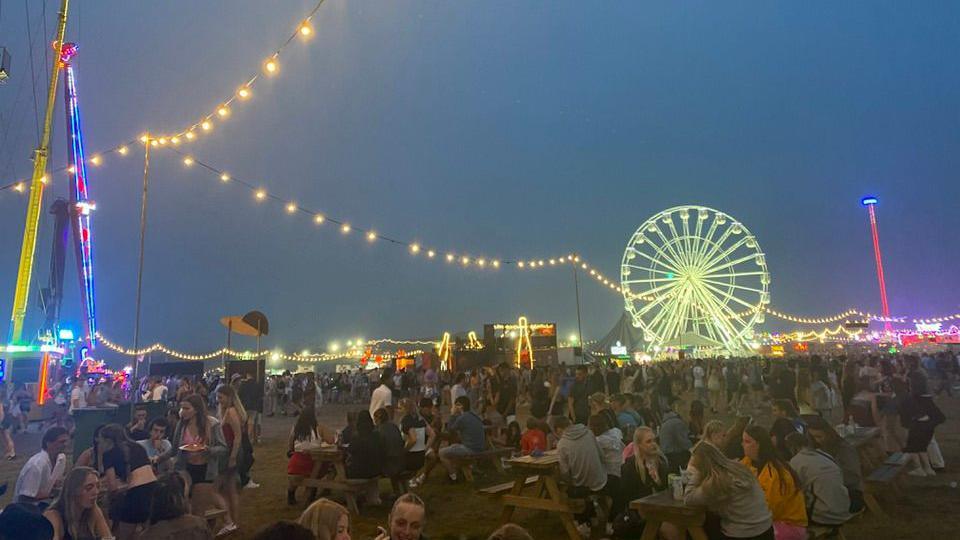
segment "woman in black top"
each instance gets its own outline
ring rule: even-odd
[[[621,494],[620,498],[624,501],[632,501],[667,489],[669,469],[667,460],[656,442],[656,435],[650,427],[640,426],[635,430],[633,439],[635,454],[627,459],[622,466],[620,484]],[[643,531],[644,521],[636,510],[627,509],[615,519],[614,528],[620,536],[631,537],[635,534],[639,535]]]
[[[118,539],[133,538],[137,525],[145,523],[149,518],[149,510],[151,498],[156,485],[156,477],[144,448],[128,438],[123,426],[116,424],[108,424],[101,429],[97,439],[97,446],[104,453],[100,465],[104,480],[112,497],[109,512],[111,518],[114,523],[114,532]]]
[[[380,408],[373,413],[377,432],[383,442],[384,458],[381,467],[381,475],[389,477],[396,494],[402,493],[402,486],[400,486],[400,473],[405,469],[405,442],[398,426],[390,420],[390,416],[386,408]]]
[[[363,410],[358,413],[356,425],[356,430],[351,439],[350,445],[347,450],[347,477],[355,479],[374,479],[382,473],[382,466],[385,456],[383,440],[377,431],[375,431],[373,421],[368,411]],[[379,492],[376,482],[371,482],[372,487],[367,494],[367,503],[375,505],[380,503]]]

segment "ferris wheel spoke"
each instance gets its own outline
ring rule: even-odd
[[[668,222],[668,227],[674,239],[680,238],[680,236],[671,215],[671,218]],[[678,252],[678,260],[685,265],[690,262],[687,258],[685,253],[681,252]]]
[[[755,259],[758,255],[758,253],[751,253],[751,254],[735,260],[734,261],[730,261],[721,265],[712,268],[709,270],[715,272],[717,271],[732,267],[743,262],[747,261],[751,259]]]
[[[654,227],[659,238],[663,245],[663,249],[670,253],[671,257],[670,258],[672,264],[678,268],[681,266],[682,258],[681,254],[677,251],[676,251],[671,242],[663,233],[658,224],[654,224]],[[659,246],[652,244],[651,245],[661,256],[666,258]]]
[[[675,272],[671,272],[666,270],[659,270],[652,268],[637,265],[630,263],[626,263],[625,266],[635,269],[666,275],[675,274]]]
[[[721,235],[709,249],[708,248],[702,256],[703,259],[708,260],[712,259],[716,253],[722,249],[722,247],[732,233],[733,229],[733,223],[728,223],[727,227]]]
[[[702,286],[698,286],[698,290],[701,298],[710,306],[714,324],[721,333],[725,335],[724,343],[729,344],[738,333],[731,322],[729,317],[727,317],[723,311],[732,312],[726,305],[718,301],[716,297],[705,290]],[[744,324],[741,318],[737,320],[742,324]]]
[[[727,287],[754,292],[762,295],[765,291],[758,289],[750,287],[739,285],[732,283],[727,283],[705,279],[701,279],[702,282],[711,284],[716,285],[722,287]]]
[[[672,282],[662,285],[660,285],[644,291],[643,290],[641,294],[644,296],[654,295],[661,292],[665,292],[677,286],[681,281],[677,279],[669,280]],[[623,283],[629,284],[633,282],[628,280]]]
[[[668,277],[666,278],[659,278],[639,279],[623,280],[623,283],[631,284],[638,283],[652,283],[656,282],[677,281],[677,279]]]
[[[700,244],[701,247],[698,249],[697,254],[698,258],[702,258],[702,257],[706,252],[712,244],[713,239],[713,235],[714,235],[718,226],[715,218],[714,220],[711,220],[711,224],[707,231],[706,235],[701,239]]]
[[[700,277],[706,278],[710,278],[714,279],[723,278],[737,277],[748,276],[762,276],[766,274],[766,272],[758,271],[751,271],[749,272],[726,273],[722,274],[714,274],[710,273],[704,274]]]
[[[689,212],[687,219],[681,219],[683,234],[681,241],[684,246],[684,253],[686,254],[688,262],[692,262],[692,256],[694,252],[692,245],[692,239],[689,227]]]
[[[749,241],[749,237],[745,236],[725,249],[720,253],[712,257],[703,267],[708,268],[708,269],[724,260],[734,253],[738,249]]]
[[[666,337],[665,331],[667,327],[667,322],[676,316],[676,306],[679,299],[679,295],[673,295],[670,300],[651,320],[649,326],[653,334],[662,342]]]
[[[671,264],[668,264],[662,260],[655,259],[655,258],[644,252],[633,248],[635,253],[642,256],[647,259],[655,265],[660,265],[667,269],[667,270],[676,274],[680,273],[677,267],[671,261]]]
[[[633,317],[641,317],[658,305],[670,297],[665,295],[654,298],[654,300],[648,303],[636,311]]]
[[[704,313],[708,315],[708,319],[712,327],[722,335],[720,342],[727,343],[730,329],[728,322],[724,320],[722,313],[712,296],[704,291],[703,288],[697,285],[694,289],[695,296],[698,297],[703,309]]]
[[[718,295],[722,297],[727,300],[731,300],[744,306],[748,308],[755,308],[755,306],[747,302],[728,292],[720,290],[720,289],[702,281],[699,283],[704,287],[714,292]]]

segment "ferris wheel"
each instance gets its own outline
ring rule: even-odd
[[[670,346],[720,346],[731,353],[746,351],[753,336],[753,326],[764,321],[764,306],[769,303],[770,276],[757,240],[743,224],[724,213],[707,207],[687,205],[661,211],[642,224],[631,237],[623,255],[621,267],[621,287],[626,309],[632,316],[634,326],[641,329],[648,351]]]

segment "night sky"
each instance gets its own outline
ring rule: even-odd
[[[758,238],[772,275],[772,306],[799,315],[827,315],[853,307],[880,310],[867,220],[860,196],[876,194],[892,312],[905,315],[936,315],[958,312],[960,121],[960,5],[954,2],[484,2],[327,0],[314,21],[315,36],[286,50],[279,75],[256,86],[253,97],[187,151],[276,195],[366,228],[439,250],[504,259],[548,258],[575,251],[610,276],[618,276],[623,247],[636,227],[661,208],[701,203],[739,218]],[[573,280],[569,267],[537,271],[462,269],[411,255],[404,249],[286,214],[280,204],[255,202],[250,192],[184,165],[170,150],[156,150],[152,160],[142,339],[196,352],[217,348],[224,340],[218,317],[260,308],[272,319],[271,348],[323,350],[332,339],[435,336],[444,331],[480,330],[483,323],[528,318],[558,322],[561,337],[577,328]],[[314,0],[137,2],[74,2],[67,36],[81,45],[76,65],[88,156],[149,131],[174,130],[213,110],[277,48],[315,4]],[[143,147],[115,157],[88,172],[97,209],[93,221],[99,321],[104,334],[124,344],[132,343]],[[13,55],[13,78],[0,89],[0,185],[29,175],[36,138],[26,21],[23,3],[4,2],[0,16],[0,41]],[[5,334],[13,295],[27,197],[9,191],[0,193],[0,313]],[[590,281],[581,283],[584,337],[601,337],[619,317],[623,303],[617,295]],[[30,1],[41,119],[48,70],[41,65],[59,2],[47,0],[47,35],[40,20],[42,1]],[[48,194],[43,209],[34,285],[47,283],[51,236]],[[66,162],[62,100],[58,98],[51,166]],[[79,295],[70,253],[65,312],[77,316]],[[26,329],[36,330],[40,311],[32,307]],[[66,195],[65,176],[59,175],[52,194]]]

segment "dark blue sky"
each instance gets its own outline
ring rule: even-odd
[[[624,244],[637,226],[657,211],[678,204],[702,204],[729,212],[756,233],[772,274],[772,304],[783,311],[810,315],[834,313],[852,306],[879,309],[867,221],[859,196],[877,194],[892,311],[908,315],[956,313],[960,181],[960,75],[955,56],[960,47],[960,6],[951,2],[657,3],[328,1],[315,20],[316,36],[307,44],[294,44],[281,60],[281,71],[190,152],[271,191],[355,224],[436,247],[501,258],[543,258],[576,250],[608,274],[616,277]],[[248,192],[182,166],[173,153],[154,153],[144,289],[144,339],[190,350],[214,349],[223,340],[217,317],[257,308],[272,317],[271,346],[298,349],[356,336],[433,336],[445,330],[479,330],[482,323],[526,316],[559,322],[561,336],[575,330],[576,316],[570,269],[537,272],[459,270],[413,258],[401,248],[340,235],[332,226],[316,227],[305,216],[288,217],[278,205],[255,204]],[[88,153],[144,132],[176,129],[210,110],[258,67],[313,6],[313,1],[132,2],[74,2],[68,35],[82,46],[76,64]],[[125,344],[132,341],[142,156],[128,156],[91,170],[100,325],[105,334]],[[14,79],[0,89],[0,179],[27,176],[35,136],[23,5],[3,3],[0,42],[13,53]],[[5,322],[11,307],[26,197],[0,193],[0,310]],[[601,336],[619,317],[623,300],[589,281],[581,285],[585,336]],[[45,210],[34,278],[46,282],[51,229]],[[63,112],[57,109],[53,164],[64,163]],[[76,286],[70,266],[67,310],[77,313]],[[58,2],[46,0],[50,35]],[[42,2],[30,2],[35,25]],[[66,193],[63,176],[53,192]]]

